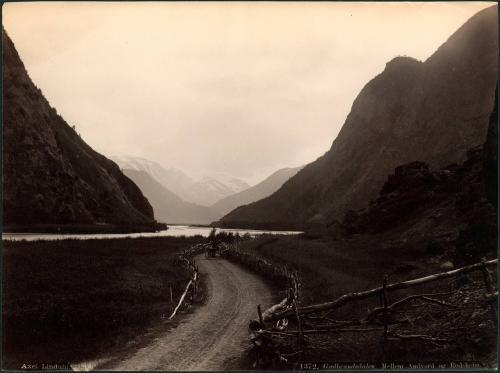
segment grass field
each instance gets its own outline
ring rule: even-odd
[[[305,235],[294,237],[276,237],[264,236],[260,238],[242,243],[243,250],[265,257],[279,264],[288,264],[299,270],[303,280],[303,287],[302,303],[307,304],[323,301],[334,298],[348,292],[379,287],[386,273],[392,281],[412,278],[420,275],[439,271],[439,263],[429,263],[426,252],[415,248],[406,250],[395,248],[385,244],[385,238],[375,235],[361,236],[343,240],[333,240],[326,236],[310,237]]]
[[[204,241],[202,237],[183,238],[173,237],[153,238],[19,242],[3,241],[3,360],[4,368],[18,369],[24,363],[34,362],[41,363],[71,363],[95,357],[101,353],[126,342],[153,323],[157,323],[169,315],[172,308],[170,301],[170,286],[172,287],[174,302],[178,300],[189,277],[189,273],[175,261],[175,253],[196,243]]]
[[[485,289],[480,272],[453,279],[436,282],[409,289],[390,292],[388,296],[389,304],[410,295],[453,291],[452,295],[443,299],[456,305],[452,309],[437,305],[413,308],[414,304],[397,317],[408,317],[403,323],[390,328],[403,334],[418,334],[442,337],[450,341],[440,346],[424,341],[398,341],[389,343],[382,349],[380,332],[309,335],[310,347],[304,357],[308,361],[438,361],[477,360],[489,367],[496,363],[496,329],[490,307],[484,301]],[[406,280],[444,271],[440,267],[441,261],[429,253],[425,245],[408,245],[404,247],[395,246],[388,235],[365,235],[335,240],[325,236],[302,235],[294,237],[262,237],[241,243],[241,250],[270,260],[276,264],[287,265],[299,270],[302,284],[300,301],[303,306],[333,300],[346,293],[368,290],[382,285],[384,274],[389,275],[389,283]],[[368,310],[380,306],[379,297],[350,303],[329,314],[330,318],[337,320],[358,320],[366,317]],[[286,289],[282,289],[279,299],[284,297]],[[292,348],[296,340],[291,340]]]

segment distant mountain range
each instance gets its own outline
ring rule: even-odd
[[[212,208],[218,212],[221,217],[239,206],[246,205],[271,195],[276,191],[287,181],[303,168],[303,166],[299,167],[291,168],[284,168],[277,171],[261,182],[252,187],[235,194],[228,196],[212,205]]]
[[[498,74],[498,26],[497,5],[476,14],[461,27],[430,57],[424,63],[408,57],[398,57],[387,63],[385,70],[366,85],[355,100],[351,110],[338,136],[327,153],[305,167],[268,198],[237,208],[220,220],[219,225],[231,227],[276,228],[303,228],[327,225],[342,218],[347,211],[363,208],[376,197],[387,177],[397,166],[414,161],[426,162],[433,168],[441,168],[450,164],[464,162],[468,149],[484,143],[490,115],[494,102],[494,95]]]
[[[149,230],[155,227],[153,209],[138,187],[122,173],[116,164],[93,150],[81,138],[50,105],[41,92],[32,82],[11,40],[2,28],[3,50],[3,216],[4,230],[23,228],[33,231],[35,226],[54,227],[53,229],[79,229],[83,226],[88,230],[112,226],[120,230]]]
[[[285,168],[277,171],[263,181],[251,187],[238,179],[232,178],[219,174],[214,177],[208,177],[196,182],[180,170],[173,168],[165,169],[159,163],[142,158],[126,156],[128,157],[112,157],[120,166],[123,172],[137,184],[153,206],[157,219],[162,222],[184,224],[208,224],[219,219],[228,212],[236,207],[247,204],[266,197],[272,194],[292,176],[296,174],[301,168]],[[211,194],[212,199],[215,195],[214,190],[218,190],[221,195],[235,189],[240,189],[247,185],[245,189],[231,194],[209,206],[204,206],[184,199],[197,191],[206,195]],[[186,193],[186,188],[193,188],[191,192]],[[203,187],[209,190],[202,193]]]
[[[222,174],[218,174],[211,176],[206,176],[199,180],[195,180],[187,175],[182,171],[176,168],[165,168],[158,163],[139,157],[121,156],[119,157],[110,157],[123,169],[145,171],[169,190],[184,200],[190,202],[205,206],[209,206],[228,196],[249,188],[249,186],[245,181]]]
[[[154,210],[155,216],[161,222],[172,224],[207,224],[220,217],[212,208],[191,203],[183,200],[175,194],[166,188],[148,173],[144,171],[125,169],[122,172],[136,183],[152,205]]]

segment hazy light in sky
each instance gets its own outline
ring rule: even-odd
[[[167,167],[174,166],[194,175],[224,172],[255,183],[279,168],[309,163],[328,150],[342,125],[355,97],[366,83],[384,69],[386,62],[399,55],[408,55],[424,61],[459,27],[476,12],[494,3],[487,2],[367,3],[348,2],[286,3],[281,2],[231,3],[148,2],[114,3],[92,2],[30,2],[3,4],[3,25],[13,41],[33,80],[68,123],[75,126],[90,145],[105,155],[134,155],[157,161]]]

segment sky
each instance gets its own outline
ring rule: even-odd
[[[74,125],[87,143],[106,156],[136,156],[159,162],[165,167],[176,167],[195,177],[223,172],[255,184],[280,168],[300,166],[313,161],[327,151],[341,128],[356,96],[367,82],[383,71],[386,63],[395,57],[405,55],[424,61],[473,14],[495,3],[485,2],[364,3],[360,2],[100,2],[18,2],[3,4],[3,25],[16,47],[33,81],[70,125]]]

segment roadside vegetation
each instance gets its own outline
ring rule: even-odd
[[[488,300],[481,273],[471,273],[454,278],[427,284],[414,288],[390,292],[387,297],[390,304],[409,296],[427,294],[438,302],[428,303],[417,300],[398,310],[396,318],[390,320],[390,330],[393,334],[423,336],[411,340],[389,339],[382,344],[382,332],[377,331],[377,320],[373,331],[359,332],[337,332],[306,335],[300,348],[295,337],[280,337],[273,341],[275,348],[285,355],[291,355],[288,363],[274,365],[273,369],[296,369],[299,361],[327,362],[332,361],[385,362],[478,361],[483,367],[496,365],[496,317],[492,300]],[[305,234],[294,237],[265,236],[241,242],[239,246],[239,251],[265,260],[281,267],[286,266],[292,271],[298,271],[300,280],[300,307],[331,301],[345,294],[367,290],[381,286],[386,274],[390,283],[402,281],[450,270],[447,263],[443,266],[443,258],[433,253],[424,245],[409,245],[405,248],[396,248],[390,244],[392,236],[387,234],[360,235],[343,239]],[[326,313],[322,324],[331,322],[342,323],[365,319],[370,311],[381,306],[378,296],[350,303],[342,307]],[[281,284],[276,300],[283,300],[292,284]],[[251,352],[243,368],[251,368],[254,363]],[[307,318],[303,321],[302,328],[315,329]],[[290,329],[297,330],[295,319],[290,318]],[[489,257],[496,258],[493,251]]]
[[[200,236],[192,237],[168,237],[86,240],[26,241],[3,241],[3,368],[18,369],[25,363],[72,363],[96,357],[112,348],[123,346],[150,326],[167,319],[190,277],[190,272],[177,262],[175,254],[206,239]],[[170,287],[172,291],[173,305],[170,296]]]

